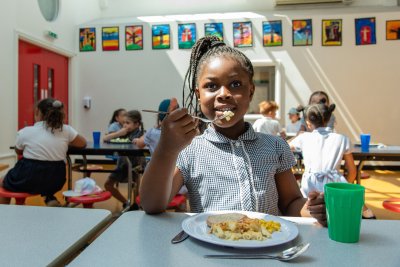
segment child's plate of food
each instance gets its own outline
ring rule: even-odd
[[[112,139],[108,141],[108,143],[115,144],[129,144],[133,142],[128,138],[114,138],[116,139]]]
[[[293,223],[276,216],[256,212],[244,211],[211,211],[200,213],[187,218],[182,222],[182,228],[186,233],[192,237],[202,241],[217,245],[239,248],[259,248],[273,246],[283,244],[296,238],[299,232],[297,226]]]

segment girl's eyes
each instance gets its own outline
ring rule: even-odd
[[[240,87],[242,84],[240,81],[235,81],[231,83],[231,87],[234,88]]]
[[[203,87],[211,91],[215,91],[219,89],[220,87],[220,86],[214,83],[208,83]],[[234,81],[229,84],[229,88],[234,89],[242,86],[242,83],[239,81]]]

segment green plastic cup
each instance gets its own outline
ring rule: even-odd
[[[329,238],[335,241],[346,243],[355,243],[359,241],[362,214],[362,210],[364,203],[364,198],[365,188],[362,186],[357,184],[339,183],[330,183],[324,185],[324,196],[325,200],[327,217]]]

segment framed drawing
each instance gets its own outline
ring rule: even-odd
[[[330,19],[328,20],[322,20],[322,35],[321,33],[322,39],[322,46],[341,46],[342,44],[342,19]]]
[[[292,36],[293,46],[308,46],[312,45],[313,40],[312,21],[311,19],[304,19],[302,20],[292,20]]]
[[[282,46],[283,42],[282,29],[282,22],[281,20],[278,20],[274,21],[264,21],[262,27],[263,25],[262,31],[263,29],[263,46],[265,47],[278,46]]]
[[[152,28],[152,48],[155,49],[169,49],[170,47],[170,27],[169,23],[164,25],[153,25]]]
[[[356,45],[365,45],[376,44],[376,21],[375,17],[372,17],[368,18],[356,18],[355,21],[355,29],[356,41]]]
[[[252,33],[252,23],[250,22],[234,22],[233,25],[233,35],[234,47],[251,47],[253,46]]]
[[[143,50],[143,26],[141,25],[133,25],[129,26],[125,26],[125,46],[126,50]]]
[[[386,40],[400,40],[400,20],[388,20],[390,21],[386,21]]]
[[[204,25],[205,29],[204,27],[205,32],[205,36],[211,36],[209,35],[216,36],[217,36],[222,42],[224,38],[223,35],[223,23],[205,23]]]
[[[103,27],[102,30],[102,45],[103,51],[118,51],[119,49],[119,27]]]
[[[185,24],[178,24],[178,45],[179,49],[188,49],[192,48],[196,41],[196,27],[195,23],[187,23]]]
[[[92,27],[94,28],[80,28],[79,31],[79,51],[82,52],[92,51],[96,51],[96,28]]]

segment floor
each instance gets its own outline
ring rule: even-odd
[[[361,183],[366,189],[366,205],[374,212],[378,219],[400,220],[400,213],[389,211],[382,207],[382,201],[393,197],[400,198],[400,172],[388,171],[381,171],[378,170],[374,171],[366,171],[371,177],[367,179],[362,179]],[[116,217],[123,206],[113,198],[109,200],[95,204],[95,208],[109,209]],[[92,176],[96,181],[98,185],[102,187],[108,175],[103,173],[93,173]],[[43,199],[40,197],[33,197],[26,200],[28,205],[44,205]],[[124,193],[127,192],[127,184],[119,184],[120,191]],[[74,173],[73,178],[75,180],[82,177],[82,173]],[[60,192],[56,195],[60,202],[63,198]]]

